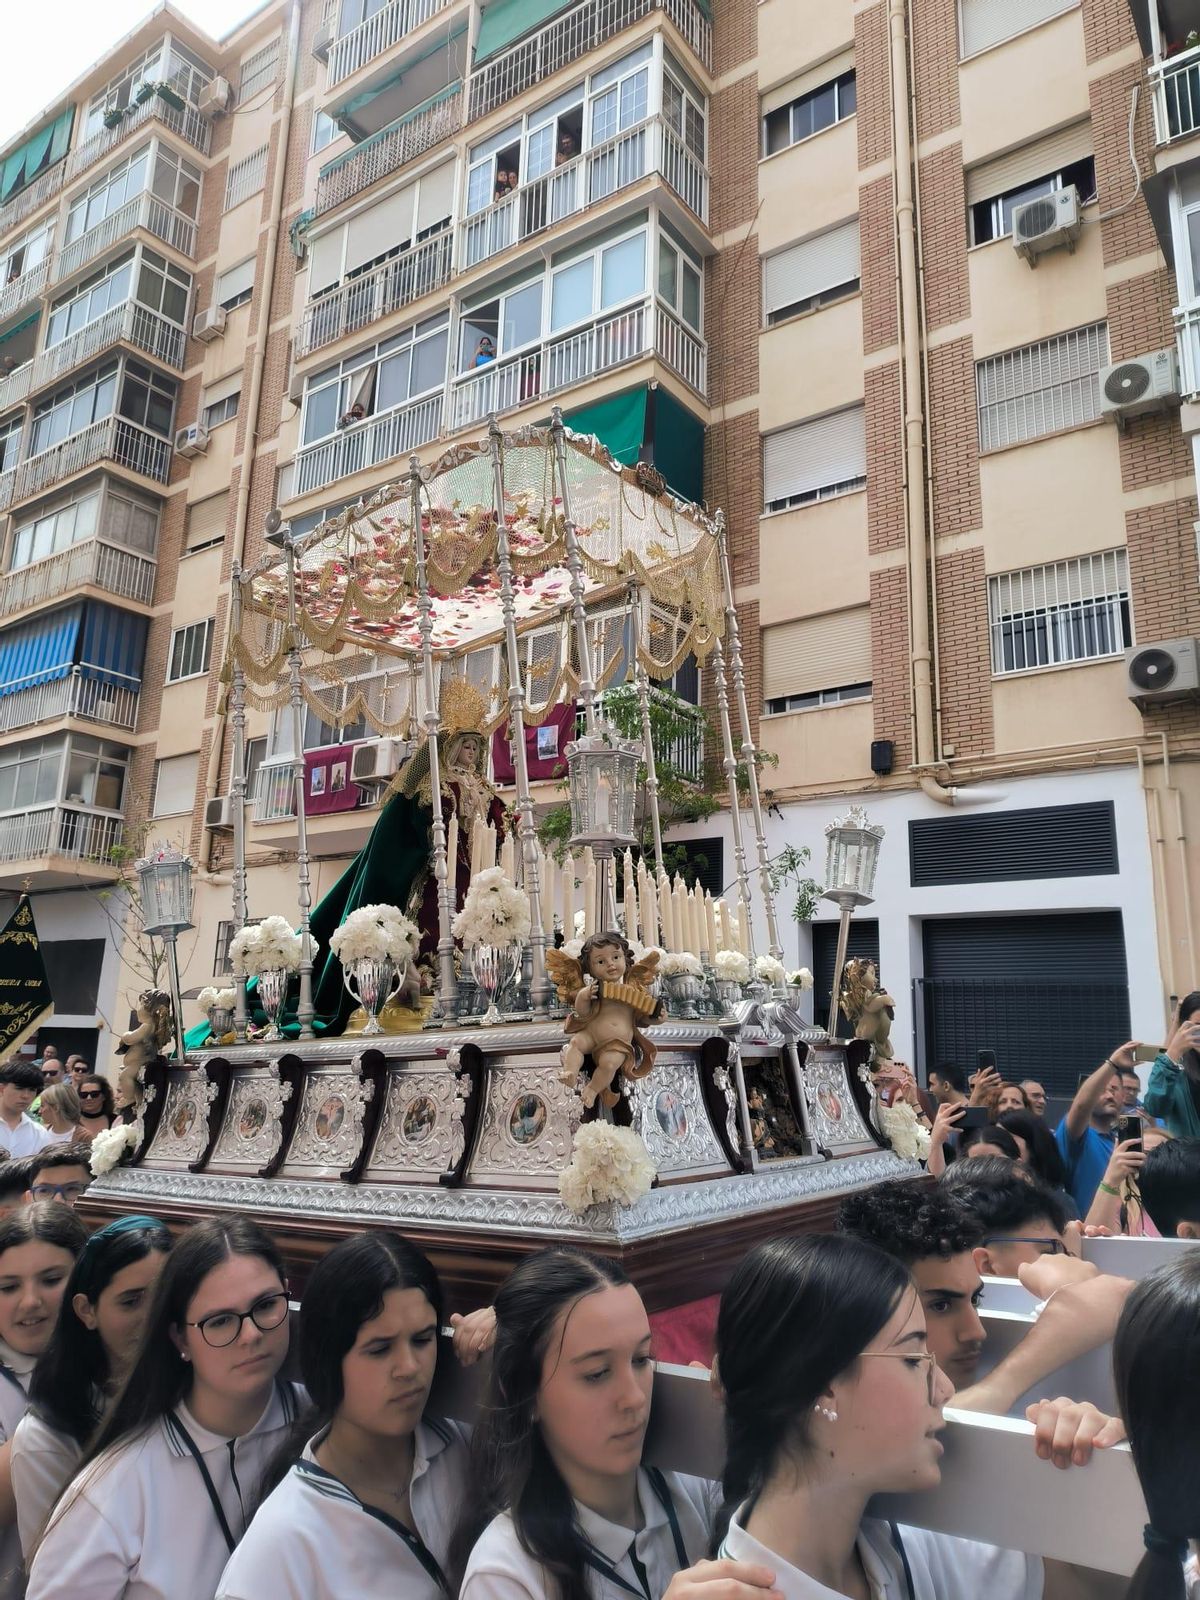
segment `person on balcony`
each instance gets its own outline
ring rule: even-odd
[[[484,336],[479,339],[472,360],[472,366],[478,368],[494,362],[496,354],[494,341],[489,336]]]

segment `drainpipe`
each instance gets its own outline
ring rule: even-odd
[[[232,570],[243,563],[249,507],[252,469],[257,454],[263,372],[265,366],[281,219],[300,46],[300,0],[291,0],[282,112],[279,123],[276,160],[270,199],[263,280],[259,288],[260,320],[252,361],[246,410],[247,427],[238,486],[231,550]],[[220,705],[215,719],[204,789],[205,800],[216,795],[224,749],[227,711]],[[213,834],[206,826],[203,831],[201,857],[211,873]]]
[[[1184,918],[1184,930],[1187,946],[1187,983],[1192,983],[1196,965],[1196,955],[1191,888],[1188,867],[1187,840],[1181,792],[1174,783],[1167,735],[1164,730],[1160,735],[1163,766],[1163,779],[1165,792],[1173,796],[1175,816],[1175,838],[1179,852],[1179,877]]]

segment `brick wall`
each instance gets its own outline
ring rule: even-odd
[[[1140,643],[1200,633],[1200,573],[1197,561],[1197,544],[1193,525],[1197,515],[1197,500],[1193,497],[1168,503],[1130,509],[1125,515],[1135,637]]]
[[[928,362],[930,398],[930,444],[933,470],[934,518],[938,535],[981,528],[983,516],[979,471],[975,378],[972,341],[963,337],[929,351]]]
[[[868,354],[895,344],[898,338],[893,182],[889,175],[859,186],[859,211],[864,352]]]
[[[760,146],[758,96],[755,74],[749,73],[719,91],[712,97],[710,147],[717,154],[716,169],[710,195],[711,231],[718,235],[733,229],[745,228],[755,217],[757,206],[757,168]]]
[[[886,8],[884,4],[878,4],[855,15],[855,54],[858,154],[860,168],[867,168],[890,157],[892,146]]]
[[[705,303],[710,352],[708,372],[710,402],[717,407],[757,393],[759,380],[758,349],[762,320],[761,299],[761,268],[754,237],[731,246],[708,261],[706,269]]]
[[[1132,90],[1141,87],[1135,130],[1135,146],[1143,175],[1153,170],[1154,148],[1150,100],[1141,63],[1135,63],[1091,83],[1089,89],[1099,208],[1102,213],[1117,209],[1133,196],[1135,182],[1129,159],[1128,122]],[[1140,198],[1120,214],[1101,224],[1103,253],[1105,264],[1157,249],[1157,239],[1146,203]]]
[[[871,573],[870,580],[874,738],[893,740],[895,747],[895,768],[900,771],[912,763],[911,718],[911,684],[909,666],[908,589],[906,567],[897,567]]]
[[[921,250],[924,267],[927,327],[931,330],[968,318],[971,309],[965,234],[966,208],[961,145],[954,143],[920,160],[920,210]]]
[[[705,498],[709,505],[722,507],[725,511],[729,533],[729,546],[735,587],[756,583],[759,576],[759,521],[763,503],[762,472],[762,453],[757,410],[713,424],[708,431],[705,452]]]
[[[1089,64],[1128,45],[1138,43],[1129,4],[1113,4],[1111,0],[1082,0],[1082,13],[1086,58]]]
[[[865,409],[867,477],[868,547],[872,553],[903,546],[905,529],[900,390],[900,370],[897,363],[885,367],[869,369],[865,375]]]
[[[712,35],[713,75],[718,78],[753,58],[757,52],[757,0],[726,0],[713,8],[713,30]]]
[[[958,0],[920,0],[910,8],[911,45],[914,67],[918,139],[923,141],[954,127],[960,120],[958,57]]]
[[[980,754],[993,748],[992,696],[985,569],[982,549],[977,548],[940,555],[936,563],[940,670],[945,740],[954,746],[958,757]]]

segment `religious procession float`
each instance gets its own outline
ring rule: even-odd
[[[461,445],[299,538],[273,513],[264,559],[234,576],[226,682],[233,739],[233,989],[202,994],[206,1021],[182,1036],[177,971],[173,998],[147,993],[119,1064],[127,1122],[99,1138],[88,1208],[97,1217],[146,1208],[175,1221],[241,1208],[274,1229],[297,1275],[343,1233],[372,1225],[400,1227],[433,1255],[458,1305],[479,1304],[522,1253],[560,1239],[619,1256],[656,1311],[715,1293],[747,1244],[767,1232],[827,1226],[843,1191],[912,1170],[919,1130],[905,1103],[883,1107],[876,1070],[888,1055],[886,1005],[870,970],[847,967],[846,1007],[861,1036],[847,1045],[802,1017],[803,974],[784,971],[723,518],[670,498],[652,469],[619,467],[596,440],[571,434],[556,413],[552,424]],[[650,711],[651,682],[667,679],[690,654],[711,671],[737,878],[729,895],[717,897],[666,872]],[[323,900],[312,907],[302,723],[306,706],[331,724],[358,716],[405,754],[366,846]],[[247,706],[290,711],[297,829],[297,903],[248,910],[243,772]],[[572,825],[564,853],[542,842],[532,799],[526,736],[571,702],[578,708],[563,753]],[[857,811],[829,828],[825,893],[843,908],[836,974],[842,973],[849,914],[871,897],[880,833]],[[190,920],[190,861],[164,849],[137,864],[146,925],[170,941]],[[507,811],[486,778],[489,741],[500,727],[509,731],[516,797]],[[368,694],[345,695],[365,656],[395,664]],[[607,712],[617,684],[637,713],[619,726]],[[649,818],[653,848],[634,855],[635,815]],[[349,777],[335,766],[319,780],[335,788]]]

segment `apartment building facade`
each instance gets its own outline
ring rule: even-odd
[[[505,426],[545,418],[552,403],[625,460],[651,462],[676,492],[726,509],[752,707],[771,766],[770,845],[810,844],[820,865],[823,825],[853,796],[887,827],[877,905],[854,926],[897,1002],[896,1038],[924,1062],[992,1043],[1008,1065],[1079,1036],[1160,1026],[1165,996],[1192,987],[1191,839],[1197,711],[1190,699],[1130,701],[1125,650],[1198,634],[1194,466],[1178,406],[1114,420],[1102,407],[1106,368],[1174,347],[1185,211],[1159,205],[1160,175],[1187,138],[1161,119],[1150,24],[1111,0],[831,1],[797,24],[788,0],[434,0],[270,3],[219,43],[162,7],[0,154],[0,498],[7,521],[0,592],[0,891],[28,880],[76,939],[110,931],[114,853],[173,837],[197,859],[196,931],[183,941],[185,988],[220,977],[230,930],[230,735],[221,688],[231,564],[257,560],[272,507],[302,531],[499,416]],[[252,709],[248,768],[251,914],[293,906],[296,833],[287,719]],[[308,820],[318,898],[369,835],[379,800],[363,790],[360,806]],[[1013,248],[1013,209],[1039,198],[1070,210],[1060,245],[1026,259]],[[136,930],[95,976],[95,1009],[123,1017],[138,981]],[[829,924],[788,925],[786,955],[832,969]],[[734,873],[721,817],[689,831],[719,884]],[[306,750],[370,734],[307,715]],[[696,702],[712,695],[705,671],[686,667],[674,686]],[[364,659],[358,685],[386,694],[383,665]]]

